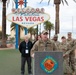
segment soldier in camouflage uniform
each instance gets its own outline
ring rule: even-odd
[[[68,44],[72,45],[71,46],[72,51],[73,50],[69,55],[70,59],[69,61],[71,62],[69,63],[71,68],[72,68],[73,72],[73,75],[75,75],[75,46],[76,42],[75,41],[72,37],[72,33],[70,32],[68,32],[67,36],[68,36],[67,40]]]
[[[54,35],[53,40],[56,46],[58,52],[60,43],[58,40],[58,35]]]
[[[70,58],[71,66],[73,70],[73,72],[74,74],[72,75],[76,75],[76,40],[73,40],[71,43],[72,50],[73,50],[70,54]]]
[[[57,50],[57,49],[55,45],[54,41],[53,41],[49,39],[48,38],[48,33],[45,29],[44,31],[42,31],[41,35],[41,39],[40,39],[36,42],[31,50],[31,56],[34,57],[34,52],[37,51],[53,51]]]
[[[63,35],[61,39],[62,41],[59,46],[60,51],[64,52],[63,53],[63,67],[64,75],[72,75],[72,70],[69,65],[69,53],[71,52],[70,47],[71,46],[67,43],[65,35],[64,37]]]

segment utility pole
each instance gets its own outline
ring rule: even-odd
[[[73,32],[73,15],[72,17],[72,34]]]

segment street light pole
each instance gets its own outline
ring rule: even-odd
[[[72,34],[73,32],[73,15],[72,17]]]

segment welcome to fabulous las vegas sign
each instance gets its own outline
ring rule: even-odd
[[[47,13],[43,12],[45,11],[44,8],[34,8],[27,6],[29,7],[23,8],[14,9],[13,7],[12,11],[13,12],[7,15],[7,19],[12,22],[22,26],[28,28],[38,25],[41,23],[42,23],[50,19],[50,17]]]

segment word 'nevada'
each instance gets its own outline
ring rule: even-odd
[[[34,9],[36,8],[26,8],[28,9],[24,8],[20,9],[20,8],[17,9],[13,8],[12,11],[12,13],[44,13],[44,8],[39,9],[39,8]]]
[[[44,17],[14,17],[13,15],[12,20],[13,21],[44,21]]]

